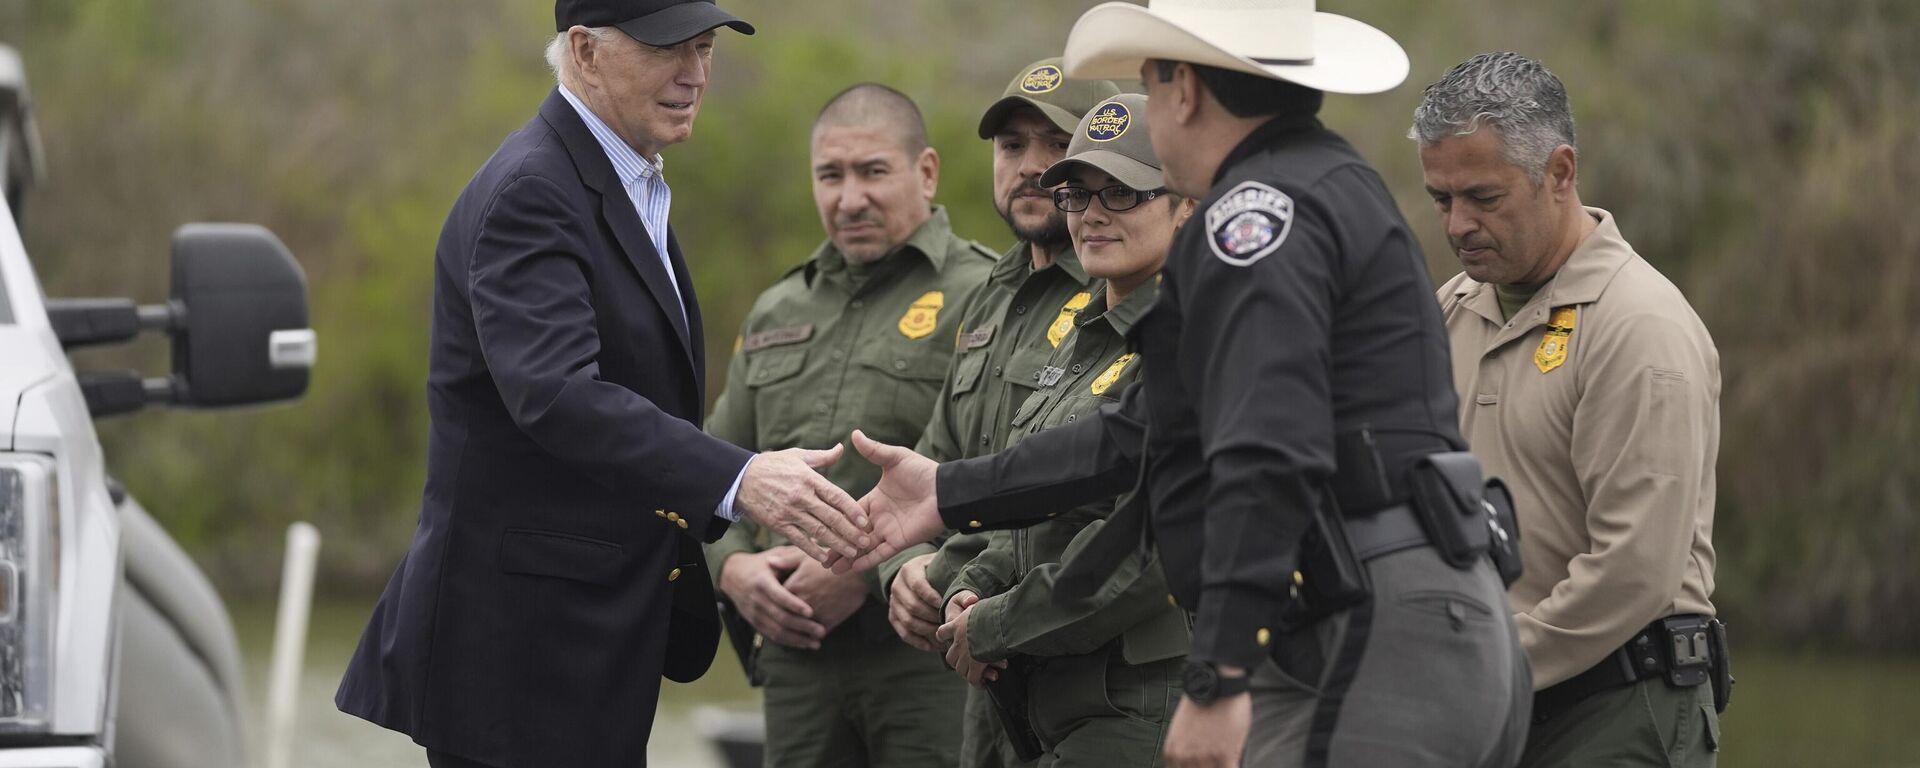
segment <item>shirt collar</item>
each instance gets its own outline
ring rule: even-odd
[[[622,186],[631,186],[644,180],[663,173],[663,160],[657,153],[652,159],[644,158],[623,140],[582,101],[565,86],[561,84],[557,89],[570,105],[575,109],[610,161]]]
[[[1107,307],[1107,293],[1104,281],[1092,287],[1093,297],[1086,308],[1082,309],[1080,325],[1084,328],[1103,323],[1112,329],[1113,333],[1124,338],[1139,321],[1153,306],[1157,298],[1161,281],[1156,274],[1153,279],[1141,285],[1114,307]]]
[[[998,260],[990,272],[989,279],[1016,285],[1024,281],[1031,271],[1031,256],[1030,243],[1024,239],[1019,241]],[[1069,245],[1055,254],[1048,269],[1058,267],[1080,286],[1087,286],[1091,280],[1081,264],[1074,249]]]
[[[1547,309],[1590,303],[1598,299],[1616,274],[1635,255],[1631,245],[1625,241],[1612,214],[1604,209],[1589,206],[1583,209],[1596,220],[1596,229],[1580,242],[1561,268],[1511,320],[1517,322],[1544,321]],[[1499,310],[1492,286],[1466,277],[1453,292],[1478,312],[1498,324]]]
[[[909,237],[907,241],[886,256],[882,261],[904,252],[917,253],[926,258],[936,272],[942,272],[948,261],[948,245],[952,237],[950,221],[946,208],[941,205],[934,205],[928,218]],[[836,271],[846,268],[845,258],[829,238],[816,249],[806,264],[807,280],[810,286],[814,276],[821,271]]]

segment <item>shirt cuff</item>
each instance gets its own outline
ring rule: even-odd
[[[736,497],[748,468],[754,457],[749,457],[748,461],[745,463],[720,502],[715,514],[719,517],[730,522],[739,522],[742,516],[735,508]]]

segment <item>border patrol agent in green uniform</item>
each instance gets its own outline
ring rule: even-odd
[[[1041,766],[1150,766],[1160,764],[1160,744],[1180,691],[1180,671],[1190,641],[1186,615],[1168,600],[1168,585],[1158,563],[1128,559],[1110,582],[1118,586],[1086,600],[1056,605],[1053,586],[1063,559],[1096,536],[1114,505],[1110,500],[1064,511],[1031,528],[990,532],[988,548],[964,567],[947,592],[949,607],[979,599],[941,630],[961,637],[954,650],[978,661],[1010,661],[998,684],[1014,683],[1010,696],[1024,690],[1026,725],[1042,752]],[[1081,122],[1066,159],[1052,167],[1042,179],[1067,217],[1085,269],[1105,281],[1076,319],[1076,326],[1043,366],[1039,389],[1014,413],[1014,440],[1084,417],[1118,398],[1144,367],[1127,334],[1157,298],[1158,273],[1176,230],[1193,205],[1167,192],[1146,131],[1144,94],[1125,94],[1095,107]]]
[[[915,451],[942,461],[993,453],[1008,444],[1013,413],[1038,386],[1039,369],[1072,328],[1073,317],[1093,299],[1093,287],[1071,248],[1064,222],[1039,177],[1065,154],[1078,121],[1088,109],[1120,92],[1111,82],[1067,80],[1057,57],[1024,66],[982,116],[978,136],[994,141],[994,204],[1019,240],[994,266],[987,280],[960,304],[963,314],[954,342],[954,359],[926,430]],[[879,567],[880,583],[893,590],[893,619],[896,630],[928,649],[934,649],[933,631],[943,619],[939,599],[956,571],[986,545],[983,537],[959,537],[947,541],[951,550],[934,557],[935,546],[911,547]],[[1023,765],[1012,752],[983,692],[969,691],[960,764],[975,767]]]
[[[930,204],[937,184],[938,157],[926,144],[924,124],[910,99],[882,85],[857,85],[829,102],[814,126],[812,149],[814,192],[830,240],[760,296],[746,319],[723,393],[706,425],[713,434],[750,449],[832,445],[857,426],[906,441],[920,436],[945,376],[959,319],[950,301],[982,282],[992,264],[993,252],[951,233],[946,210]],[[742,522],[708,549],[718,587],[757,632],[747,665],[765,684],[769,766],[950,766],[965,689],[939,661],[895,638],[873,575],[832,575],[769,530]],[[822,473],[855,496],[872,487],[878,468],[850,453]]]

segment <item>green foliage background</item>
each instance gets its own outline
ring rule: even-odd
[[[1904,0],[1600,0],[1578,4],[1496,0],[1327,0],[1320,5],[1379,25],[1407,45],[1414,64],[1409,84],[1383,96],[1331,99],[1325,118],[1379,165],[1424,239],[1436,279],[1455,271],[1421,190],[1417,158],[1404,133],[1420,87],[1472,53],[1503,48],[1541,57],[1569,84],[1580,128],[1585,199],[1615,212],[1638,249],[1686,290],[1721,346],[1724,377],[1716,600],[1745,633],[1795,643],[1911,651],[1920,638],[1920,428],[1920,218],[1909,210],[1920,174],[1920,5]],[[51,295],[164,298],[167,236],[187,220],[258,221],[276,230],[307,268],[322,354],[309,396],[295,405],[242,413],[151,412],[102,425],[113,469],[231,593],[271,590],[285,524],[310,519],[325,531],[322,585],[341,594],[376,591],[407,544],[423,479],[425,358],[432,249],[443,216],[461,186],[504,136],[528,119],[551,82],[539,56],[551,28],[550,3],[528,0],[0,0],[0,40],[22,50],[38,105],[51,176],[25,209],[26,238]],[[806,177],[806,126],[826,96],[860,79],[892,84],[919,98],[944,161],[941,195],[961,233],[1000,248],[1010,240],[988,203],[988,152],[972,132],[979,113],[1021,64],[1054,53],[1086,2],[916,2],[728,0],[763,33],[722,38],[716,77],[693,141],[667,152],[676,227],[690,252],[717,362],[755,294],[821,239]],[[78,356],[82,368],[164,369],[161,343]]]

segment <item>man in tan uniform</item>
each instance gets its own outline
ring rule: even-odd
[[[1537,61],[1504,52],[1474,57],[1426,89],[1410,135],[1418,142],[1426,186],[1464,271],[1438,291],[1451,343],[1463,435],[1489,471],[1511,485],[1519,517],[1525,572],[1509,594],[1521,641],[1532,663],[1536,691],[1534,723],[1522,765],[1712,765],[1718,745],[1718,707],[1726,697],[1724,634],[1712,617],[1714,468],[1719,438],[1719,361],[1712,339],[1679,290],[1631,248],[1610,212],[1582,205],[1576,186],[1578,153],[1565,87]]]

